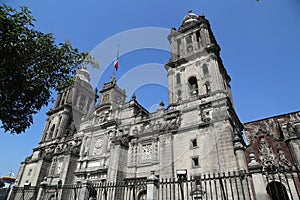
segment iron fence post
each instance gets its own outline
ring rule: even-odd
[[[11,186],[10,190],[6,199],[8,200],[16,198],[15,197],[15,196],[18,186],[17,188],[17,184],[16,186],[15,184]]]
[[[46,193],[46,188],[48,184],[46,181],[42,181],[44,182],[41,182],[37,197],[37,200],[43,200]]]
[[[249,164],[248,165],[249,171],[252,177],[252,181],[254,189],[253,194],[253,195],[257,197],[254,199],[261,200],[268,200],[268,197],[265,189],[266,187],[262,173],[262,167],[256,160],[255,156],[253,152],[249,152],[251,153],[249,155],[251,160]]]
[[[150,200],[157,200],[157,196],[158,184],[159,180],[158,179],[155,175],[154,171],[151,171],[151,175],[150,176],[147,180],[147,198],[145,199]]]
[[[91,184],[91,181],[87,180],[84,180],[82,183],[82,187],[80,191],[79,198],[81,200],[88,200],[89,196],[89,188]]]

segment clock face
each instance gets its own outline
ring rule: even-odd
[[[107,94],[103,96],[103,103],[104,103],[108,102],[110,97],[109,94]]]

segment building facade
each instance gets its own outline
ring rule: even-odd
[[[264,169],[269,165],[268,161],[273,159],[271,166],[295,167],[299,165],[300,157],[299,139],[300,129],[299,113],[290,114],[289,117],[277,117],[245,124],[245,130],[248,146],[242,137],[244,126],[240,121],[235,111],[231,93],[230,78],[222,62],[220,55],[220,48],[213,34],[208,20],[204,17],[190,13],[185,16],[181,26],[177,29],[173,28],[168,37],[172,52],[170,60],[164,65],[168,75],[169,105],[165,107],[164,102],[160,102],[160,108],[155,112],[150,113],[137,102],[135,95],[126,103],[126,92],[118,87],[116,79],[113,75],[110,81],[102,85],[99,97],[99,103],[95,104],[98,95],[97,90],[93,90],[89,82],[89,73],[83,68],[77,72],[74,86],[59,92],[54,107],[47,113],[48,117],[40,142],[31,155],[21,164],[16,183],[21,186],[27,183],[37,187],[43,181],[55,186],[60,180],[64,184],[73,184],[88,180],[95,182],[114,182],[137,179],[146,179],[152,170],[158,178],[171,178],[177,176],[176,171],[182,169],[186,170],[188,176],[196,176],[207,173],[217,173],[237,171],[248,171],[254,169]],[[265,151],[272,152],[272,158],[264,160]],[[261,194],[263,199],[268,194],[265,190]],[[278,150],[271,151],[270,147]]]

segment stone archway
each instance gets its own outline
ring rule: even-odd
[[[289,200],[289,198],[285,187],[282,183],[275,181],[269,182],[266,188],[268,196],[268,200]]]
[[[138,200],[146,200],[147,198],[147,191],[145,190],[143,190],[139,192],[138,196]]]

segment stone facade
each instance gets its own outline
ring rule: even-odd
[[[251,122],[244,124],[245,129],[244,129],[248,145],[246,151],[246,157],[250,172],[253,173],[254,187],[258,198],[263,199],[269,199],[271,188],[268,192],[268,186],[270,189],[275,182],[278,186],[274,188],[278,190],[283,188],[283,192],[288,190],[291,194],[286,193],[286,198],[291,198],[291,196],[298,197],[300,184],[299,179],[295,178],[292,176],[286,176],[283,172],[290,171],[295,171],[299,169],[300,151],[300,112],[294,112]],[[295,183],[298,187],[298,188],[291,184],[289,183]],[[297,178],[297,172],[293,175]]]
[[[156,112],[150,113],[137,102],[134,94],[127,103],[125,91],[118,87],[115,77],[103,85],[100,94],[99,103],[95,106],[95,101],[98,97],[97,90],[93,90],[89,82],[89,75],[86,69],[81,69],[77,72],[74,86],[59,92],[54,108],[47,113],[48,117],[41,140],[37,148],[33,149],[33,154],[22,163],[17,179],[17,185],[23,185],[27,182],[37,186],[43,181],[51,185],[56,185],[60,179],[65,184],[72,184],[88,180],[94,182],[114,182],[135,179],[146,179],[152,170],[160,178],[169,178],[176,177],[176,170],[186,169],[189,176],[196,176],[205,173],[212,173],[238,171],[252,169],[253,163],[266,169],[270,166],[289,168],[299,164],[300,149],[299,145],[300,115],[296,113],[245,124],[245,133],[247,137],[248,147],[242,137],[243,126],[235,112],[231,95],[230,78],[222,62],[220,55],[220,48],[215,39],[208,21],[205,17],[189,13],[185,17],[181,26],[177,29],[173,28],[168,37],[172,52],[171,57],[165,66],[168,73],[169,103],[166,109],[162,101],[160,107]]]

